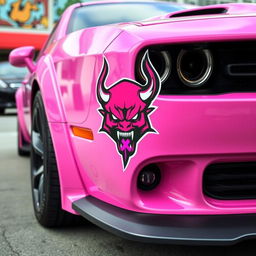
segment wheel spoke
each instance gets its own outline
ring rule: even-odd
[[[44,191],[44,175],[42,171],[41,173],[42,168],[40,168],[41,176],[40,174],[39,182],[37,183],[38,185],[36,186],[35,182],[34,185],[33,190],[35,206],[38,208],[36,209],[40,209],[41,203],[43,199]],[[39,170],[38,171],[35,173],[39,173]],[[39,174],[36,176],[38,177]]]
[[[38,189],[38,199],[39,207],[43,199],[44,189],[44,176],[43,173],[40,177],[40,179]]]
[[[32,146],[36,154],[41,155],[39,156],[43,157],[43,144],[40,134],[34,131],[32,131]]]
[[[38,189],[35,189],[34,187],[33,191],[35,206],[35,208],[36,206],[38,210],[39,209],[39,205],[40,207],[39,202],[39,196]]]
[[[34,174],[33,172],[34,177],[37,177],[42,174],[44,170],[43,165],[42,165],[36,170],[35,170]]]
[[[37,110],[36,121],[36,132],[37,130],[39,134],[42,134],[41,124],[41,120],[40,111]]]
[[[33,170],[32,174],[33,182],[33,187],[36,188],[39,186],[37,185],[39,182],[40,178],[43,173],[44,169],[43,164],[38,168],[39,169]]]

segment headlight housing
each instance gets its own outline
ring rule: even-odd
[[[171,57],[168,51],[160,50],[151,50],[150,48],[149,53],[150,60],[154,67],[158,73],[160,77],[162,83],[163,83],[167,80],[171,73],[172,64],[171,61]],[[141,59],[145,52],[142,52],[139,57],[137,62],[136,69],[137,76],[139,80],[139,81],[143,82],[146,80],[145,79],[142,73],[141,68],[138,64],[139,63],[141,63]]]
[[[213,66],[213,59],[211,53],[208,49],[196,49],[186,50],[182,49],[179,54],[177,60],[177,69],[178,75],[180,79],[183,84],[189,87],[200,87],[204,85],[210,77],[212,72]]]

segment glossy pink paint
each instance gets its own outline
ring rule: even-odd
[[[74,213],[70,206],[73,201],[87,195],[91,195],[111,204],[134,211],[163,214],[232,214],[256,212],[256,200],[228,201],[212,200],[202,194],[202,177],[205,167],[211,163],[231,161],[256,161],[256,93],[231,93],[207,96],[158,96],[153,103],[158,109],[149,116],[153,126],[159,134],[149,134],[139,143],[137,153],[124,171],[116,146],[106,134],[98,133],[103,119],[98,112],[99,105],[96,94],[96,85],[103,63],[103,55],[107,58],[110,68],[106,84],[108,86],[123,78],[134,79],[135,60],[138,53],[144,47],[157,44],[226,41],[256,39],[256,26],[255,5],[221,5],[229,11],[220,17],[174,18],[166,20],[166,16],[156,20],[91,28],[74,32],[66,36],[67,22],[72,12],[78,5],[73,5],[67,9],[61,20],[60,29],[56,33],[57,41],[45,49],[45,55],[40,58],[30,80],[33,88],[35,80],[39,85],[43,97],[59,168],[63,209]],[[139,191],[136,185],[137,176],[142,167],[150,163],[158,163],[164,177],[159,186],[151,192]],[[72,124],[91,129],[95,140],[91,141],[73,136],[71,129]],[[22,123],[22,105],[18,103],[19,119]],[[22,102],[21,89],[17,95],[17,102]],[[30,105],[32,100],[30,92]],[[24,129],[28,132],[29,128]]]
[[[35,54],[35,48],[32,46],[24,46],[26,47],[21,47],[12,51],[10,54],[9,59],[10,63],[15,66],[19,67],[23,67],[27,66],[30,72],[32,72],[35,70],[35,66],[33,62],[34,52]]]

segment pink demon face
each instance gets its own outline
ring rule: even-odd
[[[141,69],[146,81],[145,85],[142,85],[135,81],[128,79],[122,79],[107,88],[105,84],[109,70],[108,61],[104,57],[104,63],[97,84],[97,97],[101,107],[99,111],[103,117],[102,126],[99,132],[105,132],[115,141],[117,149],[122,158],[124,170],[128,164],[130,159],[136,152],[138,142],[139,142],[146,133],[152,133],[156,132],[153,128],[150,121],[149,115],[155,108],[151,106],[152,103],[159,93],[161,84],[159,76],[152,65],[149,59],[148,53],[146,52],[142,59],[141,65]]]

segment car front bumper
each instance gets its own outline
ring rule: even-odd
[[[108,231],[127,239],[143,242],[166,243],[175,244],[198,245],[229,245],[234,244],[242,240],[256,238],[256,214],[224,215],[171,215],[153,214],[141,213],[125,210],[111,205],[101,201],[93,197],[90,196],[74,201],[72,206],[74,210],[87,219],[95,224]]]

